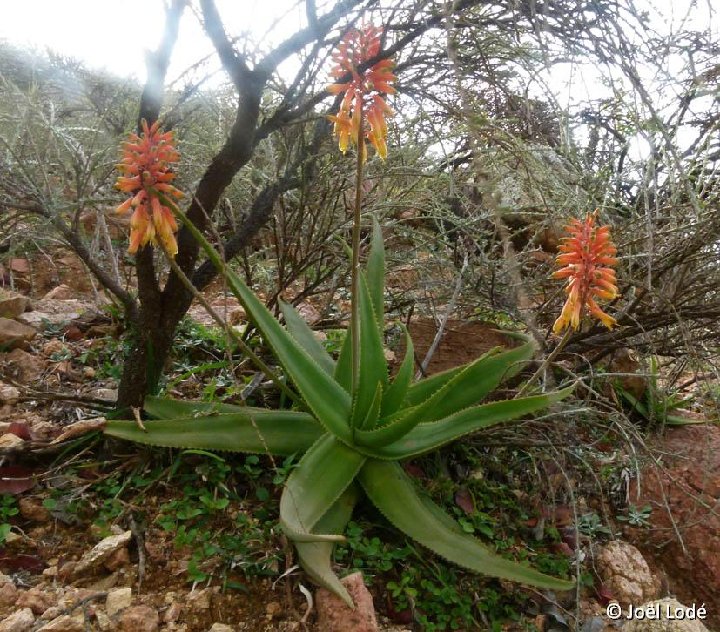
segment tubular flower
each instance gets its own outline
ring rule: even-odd
[[[616,284],[616,274],[613,267],[617,265],[616,248],[611,241],[609,226],[596,227],[597,212],[586,215],[584,222],[573,218],[565,229],[571,236],[564,238],[555,262],[562,267],[552,275],[556,279],[568,279],[566,289],[567,298],[559,318],[554,322],[553,331],[558,334],[569,326],[576,330],[579,326],[583,310],[587,310],[592,317],[596,318],[608,328],[612,328],[616,323],[615,319],[602,311],[596,302],[596,298],[611,300],[619,296]]]
[[[339,79],[349,74],[351,79],[343,83],[333,83],[326,89],[332,94],[344,94],[343,98],[337,115],[328,117],[334,124],[334,133],[338,138],[340,150],[345,153],[351,143],[357,145],[364,160],[366,153],[365,139],[369,140],[381,158],[385,159],[387,155],[387,127],[385,116],[392,116],[393,112],[384,99],[384,95],[392,94],[396,91],[390,84],[397,79],[392,72],[393,61],[387,59],[381,60],[361,72],[357,69],[380,52],[382,29],[370,25],[360,30],[354,29],[347,32],[332,55],[334,65],[330,73],[333,78]]]
[[[173,214],[168,204],[172,204],[170,196],[180,199],[184,195],[170,183],[176,176],[168,169],[179,160],[179,154],[173,147],[173,132],[160,133],[157,121],[150,126],[142,119],[142,135],[131,134],[128,141],[123,144],[121,163],[116,166],[123,175],[118,178],[115,186],[119,190],[134,195],[117,208],[118,213],[125,214],[132,209],[130,243],[128,252],[135,253],[142,245],[162,243],[168,253],[174,256],[178,249],[175,237],[178,227]]]

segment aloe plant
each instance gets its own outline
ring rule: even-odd
[[[298,392],[299,410],[274,410],[148,398],[144,410],[156,419],[142,427],[134,421],[110,421],[105,428],[108,435],[157,446],[289,455],[302,452],[302,458],[285,483],[280,503],[280,522],[308,576],[352,604],[352,600],[331,567],[332,548],[339,541],[361,491],[400,530],[447,560],[479,573],[556,590],[568,589],[574,585],[501,557],[464,532],[450,516],[418,490],[399,462],[435,449],[471,433],[533,413],[568,395],[572,389],[503,401],[481,402],[504,379],[517,374],[536,349],[529,338],[515,334],[521,344],[509,350],[495,349],[471,363],[413,383],[414,355],[412,341],[406,331],[406,355],[394,377],[390,377],[383,348],[385,255],[379,223],[374,219],[371,245],[364,271],[360,265],[360,233],[363,166],[367,157],[366,139],[383,160],[387,154],[385,115],[392,114],[383,97],[394,92],[390,60],[377,60],[383,30],[368,26],[363,30],[348,30],[332,59],[337,63],[330,74],[338,81],[327,89],[333,94],[345,94],[337,116],[331,116],[343,154],[351,144],[357,147],[354,215],[351,250],[352,272],[350,326],[337,361],[331,357],[293,306],[281,302],[284,328],[239,276],[227,267],[218,253],[161,189],[152,193],[179,218],[205,251],[272,350]]]
[[[280,503],[280,525],[295,546],[302,566],[312,579],[335,592],[351,605],[350,597],[331,567],[332,546],[339,540],[361,490],[396,527],[443,558],[476,572],[550,589],[568,589],[573,585],[497,555],[476,539],[463,532],[456,522],[420,491],[399,462],[430,451],[479,430],[531,414],[568,395],[571,389],[509,400],[481,403],[502,380],[517,374],[536,349],[529,338],[513,333],[522,343],[512,349],[494,349],[473,362],[413,383],[414,355],[412,341],[406,331],[406,354],[395,376],[390,378],[383,348],[384,252],[380,228],[376,220],[366,270],[359,272],[359,358],[353,357],[350,331],[336,362],[328,353],[293,306],[282,302],[284,328],[237,274],[226,268],[213,248],[189,222],[185,221],[209,256],[224,273],[231,288],[271,348],[300,395],[307,410],[275,410],[219,404],[148,398],[144,410],[157,420],[146,421],[144,430],[133,421],[115,420],[107,423],[107,435],[151,445],[283,455],[305,453],[285,483]],[[353,365],[360,372],[353,388]]]

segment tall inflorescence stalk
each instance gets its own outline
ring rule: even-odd
[[[330,73],[336,81],[327,88],[331,94],[343,95],[338,113],[328,117],[334,124],[334,132],[338,139],[340,149],[344,154],[351,144],[358,148],[357,157],[354,212],[352,238],[351,288],[352,300],[350,334],[352,338],[353,361],[352,370],[353,388],[357,388],[359,377],[360,347],[359,315],[360,267],[360,232],[363,168],[367,155],[367,140],[371,143],[380,157],[385,160],[387,153],[387,124],[384,116],[394,114],[385,101],[386,95],[394,93],[395,89],[390,85],[396,78],[392,72],[393,61],[382,59],[363,69],[372,60],[380,53],[382,31],[379,27],[369,26],[361,29],[352,29],[347,32],[332,55],[334,63]]]

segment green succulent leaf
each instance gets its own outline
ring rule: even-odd
[[[367,417],[374,400],[378,383],[382,384],[383,390],[387,387],[388,372],[380,330],[377,323],[365,275],[360,274],[360,298],[359,302],[360,312],[360,371],[358,389],[353,398],[352,419],[352,427],[359,427]]]
[[[365,418],[359,428],[373,427],[377,422],[383,397],[383,390],[382,383],[378,382],[372,403]]]
[[[352,391],[352,340],[351,327],[347,327],[345,336],[334,371],[334,379],[349,395]]]
[[[357,477],[369,498],[393,525],[440,556],[464,568],[487,575],[553,590],[569,590],[574,586],[573,582],[555,578],[518,563],[502,558],[490,550],[478,540],[462,532],[453,519],[427,497],[421,495],[409,477],[397,463],[369,459],[365,464]]]
[[[284,368],[300,392],[304,400],[321,423],[333,434],[346,442],[350,442],[350,430],[347,423],[351,405],[350,398],[345,390],[313,360],[311,356],[299,346],[265,306],[235,273],[227,268],[226,275],[231,289],[240,301],[275,353]]]
[[[289,476],[282,494],[280,504],[280,523],[289,538],[296,541],[337,541],[343,538],[313,533],[313,529],[318,521],[330,508],[352,482],[367,458],[327,433],[319,439],[306,453]]]
[[[330,542],[296,542],[294,544],[297,551],[300,564],[306,572],[317,584],[330,590],[342,598],[349,606],[353,607],[352,601],[347,591],[332,569],[332,553],[336,543]],[[315,529],[318,533],[342,534],[351,516],[359,495],[358,485],[352,483],[316,524]]]
[[[335,368],[335,363],[324,347],[316,337],[313,331],[294,307],[290,304],[280,299],[279,304],[285,320],[286,328],[295,340],[328,375],[333,375]]]
[[[146,421],[144,431],[135,421],[119,420],[109,420],[104,431],[107,435],[148,445],[179,448],[287,455],[304,452],[317,442],[325,430],[310,414],[293,411],[276,411],[246,407],[242,412]]]
[[[551,393],[523,398],[488,403],[466,409],[441,420],[418,424],[403,437],[391,444],[383,446],[375,446],[363,452],[380,459],[401,460],[416,456],[440,447],[463,436],[494,425],[514,420],[542,409],[570,395],[574,391],[574,386]],[[358,443],[367,436],[363,435],[356,437]]]
[[[411,337],[407,329],[403,326],[405,334],[406,346],[405,356],[401,365],[394,379],[388,388],[384,395],[380,415],[381,418],[385,418],[397,412],[401,407],[405,401],[410,384],[412,380],[414,367],[414,349]]]
[[[166,397],[147,396],[145,400],[143,408],[151,417],[158,419],[174,419],[184,417],[194,417],[199,415],[208,416],[215,414],[242,412],[246,411],[248,407],[216,402],[210,402],[194,400],[178,400]]]
[[[347,442],[351,440],[348,422],[351,406],[350,396],[331,376],[327,374],[278,322],[273,315],[246,284],[223,261],[219,254],[188,218],[178,211],[178,214],[213,264],[227,281],[232,292],[244,307],[249,317],[259,329],[289,376],[297,387],[305,402],[319,420],[332,434]]]
[[[375,319],[380,329],[380,337],[383,333],[382,329],[384,322],[384,290],[385,268],[385,252],[381,228],[376,216],[373,216],[373,226],[371,244],[367,264],[367,281],[370,295],[375,313]]]
[[[527,343],[503,352],[492,351],[469,364],[426,401],[432,402],[422,417],[422,422],[428,422],[444,418],[467,407],[480,402],[504,380],[518,373],[535,352],[535,345],[531,340]]]

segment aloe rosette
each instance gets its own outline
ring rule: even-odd
[[[569,589],[573,583],[543,574],[529,566],[500,557],[475,538],[463,532],[459,524],[417,488],[399,462],[425,453],[479,430],[531,414],[567,396],[571,389],[509,400],[481,403],[503,380],[516,374],[536,351],[530,338],[514,334],[522,342],[514,348],[493,350],[469,364],[413,382],[414,357],[412,341],[406,331],[406,355],[394,377],[390,377],[383,348],[384,308],[384,250],[379,226],[376,220],[367,265],[360,277],[359,308],[360,316],[359,377],[353,389],[351,336],[349,331],[336,362],[295,309],[285,302],[281,305],[285,326],[280,323],[242,280],[223,264],[219,256],[194,226],[177,211],[209,256],[226,277],[229,286],[273,351],[300,395],[305,410],[277,410],[150,398],[145,403],[146,412],[157,419],[146,421],[144,430],[133,421],[109,421],[105,433],[111,436],[157,446],[284,455],[304,454],[286,481],[280,503],[280,524],[297,551],[300,563],[314,581],[341,596],[350,605],[352,600],[332,569],[332,547],[340,540],[359,494],[363,492],[393,525],[433,552],[462,567],[483,574],[554,590]]]

